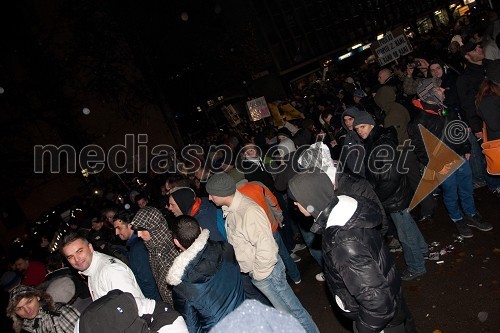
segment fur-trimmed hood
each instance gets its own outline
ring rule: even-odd
[[[182,277],[185,275],[186,269],[197,256],[206,248],[210,233],[208,229],[203,229],[200,234],[190,247],[187,250],[182,252],[174,261],[170,270],[169,271],[166,279],[168,284],[175,286],[179,285],[182,281]]]

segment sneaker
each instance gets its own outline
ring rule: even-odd
[[[482,231],[489,231],[493,229],[493,226],[489,223],[483,220],[482,216],[479,214],[477,214],[473,216],[466,216],[465,219],[468,227],[473,227]]]
[[[391,249],[397,249],[401,247],[401,245],[398,239],[393,237],[388,243],[388,247]]]
[[[325,281],[325,277],[323,272],[318,273],[315,277],[316,279],[316,280],[320,282],[324,282]]]
[[[425,215],[421,217],[416,221],[419,223],[424,223],[431,222],[432,220],[432,216],[430,215]]]
[[[391,253],[399,252],[403,252],[402,247],[398,239],[394,238],[393,238],[388,242],[388,246],[389,248]]]
[[[421,272],[419,272],[413,273],[408,270],[407,270],[401,275],[401,279],[404,281],[409,281],[414,279],[425,274],[426,272],[425,270]]]
[[[467,223],[464,219],[462,219],[460,220],[455,222],[455,224],[460,235],[461,236],[464,238],[472,238],[473,236],[472,230],[469,227]]]
[[[307,246],[304,244],[296,244],[294,248],[292,249],[292,253],[293,253],[306,249]]]
[[[291,257],[296,263],[301,261],[301,257],[297,255],[294,253],[290,254]]]
[[[394,248],[390,249],[391,254],[392,253],[403,252],[401,245],[399,248]]]

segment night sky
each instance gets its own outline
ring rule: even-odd
[[[194,123],[208,124],[205,112],[196,112],[197,105],[207,109],[206,101],[217,97],[244,94],[247,88],[242,82],[269,66],[270,58],[257,42],[257,32],[242,4],[229,1],[102,1],[98,0],[76,1],[39,1],[20,0],[6,4],[1,13],[2,47],[0,53],[0,86],[5,90],[0,96],[2,147],[4,159],[2,177],[4,195],[26,183],[26,179],[32,176],[32,147],[36,144],[70,144],[78,148],[97,140],[91,128],[81,122],[82,108],[88,106],[88,101],[95,101],[118,108],[121,117],[132,122],[140,121],[141,111],[149,105],[159,105],[168,125],[176,123],[182,136],[191,131]]]

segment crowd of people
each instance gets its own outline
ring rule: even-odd
[[[484,21],[473,17],[448,30],[443,29],[398,64],[381,68],[369,63],[349,73],[334,73],[295,92],[288,100],[303,115],[298,121],[285,118],[279,127],[266,120],[265,124],[223,133],[216,131],[196,145],[189,145],[190,153],[179,157],[183,167],[166,174],[147,174],[133,180],[137,187],[107,188],[90,215],[71,219],[56,251],[47,251],[52,236],[43,235],[34,249],[12,253],[9,267],[1,277],[4,307],[13,332],[209,332],[227,332],[241,324],[268,332],[281,325],[291,332],[320,332],[313,318],[295,294],[290,285],[302,283],[299,252],[307,249],[322,270],[315,279],[326,282],[336,304],[352,322],[354,332],[416,332],[415,324],[402,292],[401,283],[425,275],[428,246],[417,224],[433,219],[440,198],[462,238],[474,237],[472,228],[485,232],[494,228],[475,208],[474,189],[487,186],[492,195],[500,196],[500,176],[488,175],[480,144],[485,132],[489,140],[500,139],[500,50],[497,42],[500,30],[498,16],[491,10]],[[408,210],[419,183],[428,181],[438,187],[420,201],[418,209]],[[429,152],[422,134],[423,127],[457,154],[446,155],[442,146]],[[391,252],[402,251],[406,268],[399,273]],[[456,132],[447,129],[457,122],[463,126]]]

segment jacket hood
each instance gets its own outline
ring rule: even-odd
[[[319,215],[330,203],[336,199],[336,196],[334,192],[334,186],[329,176],[324,172],[319,169],[312,169],[296,175],[289,181],[289,192],[292,196],[292,200],[298,202],[316,219]]]
[[[376,202],[364,197],[340,195],[337,199],[326,207],[315,221],[311,227],[311,231],[318,234],[323,234],[326,228],[339,227],[339,230],[362,229],[370,229],[375,228],[382,223],[383,215],[379,212],[381,212],[380,208]]]
[[[180,284],[184,275],[185,275],[189,266],[197,261],[196,267],[193,266],[191,271],[188,273],[190,276],[189,280],[193,280],[194,277],[196,280],[205,279],[211,276],[211,273],[216,271],[220,261],[221,251],[217,256],[215,251],[212,251],[212,255],[204,258],[199,257],[199,254],[206,249],[209,237],[209,230],[203,229],[200,234],[190,247],[181,253],[179,255],[174,261],[170,269],[166,278],[166,282],[171,285],[176,286]]]
[[[381,109],[385,111],[388,107],[389,108],[391,104],[396,102],[396,95],[394,87],[385,85],[381,87],[377,90],[377,91],[374,98],[375,102]]]
[[[194,190],[188,187],[181,187],[171,192],[171,195],[175,201],[181,211],[184,215],[189,215],[190,212],[195,202],[196,196]]]
[[[167,222],[161,213],[157,208],[147,206],[139,210],[134,217],[131,223],[132,227],[140,227],[145,229],[150,232],[151,239],[144,242],[149,251],[150,250],[156,248],[162,248],[166,246],[173,247],[172,240],[171,230],[169,230]]]
[[[377,203],[367,198],[356,196],[351,196],[341,195],[338,196],[339,202],[331,211],[328,216],[326,227],[341,226],[343,230],[358,228],[360,229],[365,228],[371,229],[377,227],[382,221],[382,216],[380,208]],[[362,216],[368,216],[371,218],[359,218]]]
[[[342,113],[341,118],[341,124],[343,128],[347,131],[349,131],[349,130],[345,124],[344,119],[345,116],[349,116],[353,118],[357,118],[355,117],[361,113],[359,112],[365,112],[360,110],[356,107],[354,106],[348,108]]]
[[[339,195],[337,204],[331,209],[327,222],[326,228],[336,226],[345,226],[346,224],[351,218],[354,214],[358,206],[357,200],[349,196],[343,195]]]

